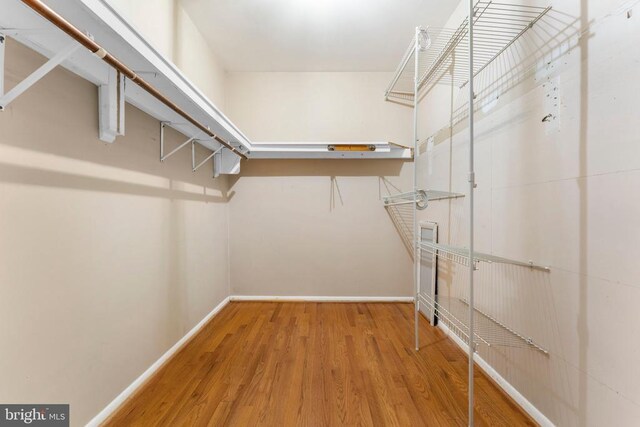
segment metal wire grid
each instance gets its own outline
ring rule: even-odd
[[[383,201],[388,213],[397,229],[405,246],[413,258],[413,244],[414,240],[413,219],[413,205],[416,201],[413,191],[383,197]],[[464,194],[432,190],[418,190],[418,202],[416,206],[419,210],[426,209],[428,201],[452,199],[466,196]]]
[[[383,201],[386,207],[387,206],[410,205],[414,203],[416,204],[417,209],[422,210],[426,209],[428,201],[427,193],[423,190],[418,190],[415,192],[411,192],[401,193],[383,197]]]
[[[385,98],[390,101],[393,101],[412,106],[414,97],[414,86],[415,36],[411,42],[399,65],[393,78],[385,93]],[[425,50],[420,52],[418,69],[420,70],[420,76],[427,69],[433,61],[434,52],[439,52],[443,50],[454,31],[450,29],[442,28],[429,27],[424,34],[427,36],[429,41]]]
[[[544,354],[548,354],[548,350],[535,342],[530,337],[526,337],[510,328],[493,317],[480,310],[474,308],[474,350],[480,343],[489,347],[496,346],[536,349]],[[450,331],[460,338],[468,345],[469,341],[469,307],[467,302],[463,299],[455,297],[436,296],[435,300],[430,296],[420,294],[420,302],[436,313],[438,320],[444,323]]]
[[[429,201],[443,200],[448,199],[453,199],[463,197],[465,197],[465,195],[461,193],[456,193],[443,191],[433,190],[425,190],[425,192]]]
[[[391,219],[399,233],[404,245],[413,259],[414,256],[414,251],[413,244],[414,240],[413,219],[413,207],[411,206],[414,202],[410,200],[409,204],[400,204],[385,206]]]
[[[466,248],[452,246],[425,241],[419,243],[420,248],[440,257],[457,263],[465,266],[469,266],[469,250]],[[547,272],[550,271],[549,267],[535,264],[532,262],[525,262],[514,260],[480,252],[474,251],[474,263],[484,262],[489,263],[499,263],[517,265]]]
[[[439,258],[448,260],[464,266],[469,266],[469,254],[467,249],[465,253],[461,247],[460,249],[447,246],[447,245],[438,244],[430,242],[423,241],[419,243],[420,250],[421,249],[438,256]]]
[[[549,11],[552,7],[540,7],[481,0],[474,6],[474,76],[476,76],[513,44]],[[468,17],[455,29],[429,27],[426,31],[430,42],[426,50],[419,54],[418,93],[425,93],[438,82],[450,83],[458,87],[464,87],[468,82],[469,55],[467,47],[468,41]],[[413,63],[415,41],[414,37],[386,93],[386,100],[394,100],[411,106],[413,101],[414,68],[406,65]]]
[[[414,85],[413,74],[409,71],[412,68],[406,66],[414,61],[412,61],[415,51],[415,37],[413,37],[394,75],[394,77],[385,93],[385,99],[394,98],[400,101],[404,101],[408,102],[413,99]]]

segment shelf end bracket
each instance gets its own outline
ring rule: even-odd
[[[102,141],[109,143],[114,142],[116,137],[124,135],[125,131],[125,88],[126,80],[124,75],[110,66],[107,83],[99,86],[99,136]]]

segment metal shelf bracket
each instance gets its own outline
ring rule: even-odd
[[[189,138],[169,152],[165,154],[165,134],[164,136],[165,127],[176,123],[166,122],[160,122],[160,161],[163,162],[178,151],[190,144],[191,144],[191,149],[192,171],[194,172],[204,165],[208,160],[213,159],[213,179],[221,175],[234,174],[238,174],[240,170],[240,158],[235,153],[228,149],[222,144],[213,150],[211,154],[198,163],[196,163],[195,144],[198,143],[210,149],[209,146],[203,144],[203,142],[214,142],[218,140],[208,140],[206,136],[198,134]]]
[[[171,156],[189,144],[196,140],[199,135],[193,136],[188,139],[177,147],[165,155],[164,153],[165,149],[164,144],[164,131],[165,127],[170,123],[167,122],[160,122],[160,161],[163,162]]]
[[[221,146],[216,150],[214,151],[203,160],[197,164],[196,163],[195,147],[196,141],[192,141],[192,171],[194,172],[207,162],[208,160],[212,158],[217,154],[223,149],[223,146]]]

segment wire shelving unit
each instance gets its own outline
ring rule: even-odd
[[[468,343],[468,424],[474,426],[474,355],[478,341],[486,344],[509,343],[530,347],[546,353],[543,348],[487,314],[479,311],[474,306],[474,272],[479,262],[511,264],[549,272],[548,267],[477,252],[474,249],[474,210],[475,188],[474,132],[475,78],[538,22],[551,8],[516,4],[487,0],[468,0],[468,15],[457,28],[417,27],[414,36],[385,92],[385,100],[413,107],[413,143],[414,147],[413,192],[395,196],[385,199],[386,208],[409,209],[410,220],[405,220],[402,226],[411,239],[405,242],[412,252],[414,262],[415,320],[414,333],[415,349],[419,351],[419,306],[421,302],[430,306],[440,319],[444,318],[452,331]],[[437,83],[445,83],[467,91],[469,148],[468,152],[469,166],[467,178],[469,189],[466,195],[469,205],[469,234],[468,249],[420,241],[418,237],[418,210],[425,209],[430,197],[425,191],[419,189],[416,157],[419,152],[418,112],[421,98],[427,95]],[[465,266],[469,269],[467,300],[453,299],[445,300],[429,299],[420,293],[419,270],[422,250],[433,253],[434,264],[439,256]],[[451,198],[445,193],[442,198]]]
[[[473,77],[477,76],[540,20],[552,7],[540,7],[481,0],[475,3],[473,17],[474,36],[473,69]],[[465,87],[469,82],[469,51],[467,47],[469,42],[468,17],[456,28],[446,28],[428,27],[425,31],[421,43],[425,50],[418,60],[418,77],[417,92],[419,96],[427,92],[436,84],[444,80],[460,88]],[[385,99],[412,106],[414,97],[414,70],[409,65],[414,58],[416,41],[415,37],[411,42],[392,80],[385,93]]]

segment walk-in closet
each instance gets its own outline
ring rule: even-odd
[[[2,0],[0,10],[0,426],[640,426],[640,375],[634,369],[640,344],[640,198],[640,137],[634,129],[640,114],[640,52],[640,0],[153,0]]]

